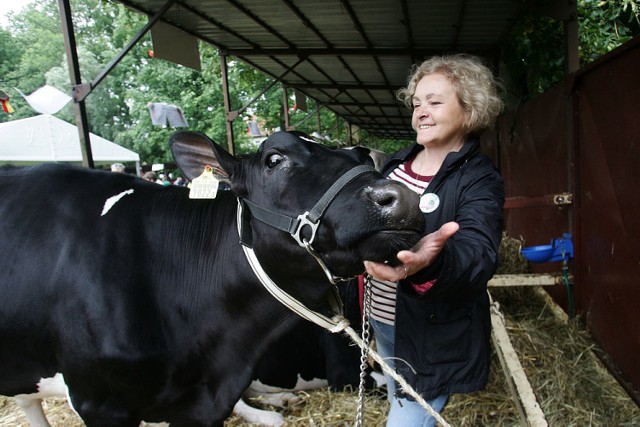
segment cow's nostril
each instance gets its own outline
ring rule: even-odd
[[[378,205],[382,207],[386,207],[395,204],[399,197],[399,192],[397,188],[388,186],[383,186],[379,187],[369,187],[364,191],[369,199]]]

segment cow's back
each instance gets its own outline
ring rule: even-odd
[[[108,419],[114,424],[128,425],[133,420],[181,420],[199,425],[225,418],[251,379],[251,367],[273,338],[287,329],[294,314],[271,298],[255,278],[238,243],[235,195],[222,190],[214,200],[189,200],[187,188],[162,186],[127,175],[59,165],[44,166],[0,170],[0,257],[5,268],[0,269],[0,371],[13,374],[0,377],[0,394],[11,395],[34,392],[38,380],[63,373],[76,408],[87,422]]]

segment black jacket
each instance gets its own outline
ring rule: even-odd
[[[424,399],[431,399],[443,393],[467,393],[483,389],[487,383],[490,361],[490,336],[491,326],[487,283],[496,270],[499,259],[499,247],[503,226],[504,185],[501,176],[489,159],[480,152],[479,143],[475,138],[470,138],[459,152],[449,153],[442,166],[429,185],[425,193],[435,193],[439,198],[439,204],[435,211],[425,214],[427,233],[435,232],[445,222],[456,221],[461,227],[447,242],[443,251],[432,265],[398,284],[396,307],[395,340],[396,369]],[[386,177],[395,167],[424,148],[415,144],[393,155],[382,170]],[[410,283],[423,283],[436,278],[436,284],[421,297],[416,293]]]

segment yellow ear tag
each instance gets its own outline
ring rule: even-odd
[[[189,186],[190,189],[189,198],[194,199],[214,199],[218,193],[219,181],[213,174],[212,166],[206,165],[203,172],[199,177],[193,179]]]

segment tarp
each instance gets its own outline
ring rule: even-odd
[[[35,117],[0,123],[0,163],[7,163],[19,165],[24,165],[48,162],[68,162],[77,163],[82,162],[82,156],[78,130],[76,126],[50,115],[40,115]],[[115,162],[139,162],[140,158],[138,154],[97,135],[90,133],[90,139],[93,159],[95,164],[109,164]]]
[[[26,95],[17,88],[15,88],[35,111],[41,114],[54,114],[59,111],[73,99],[70,96],[52,86],[46,85],[38,89],[29,95]]]

